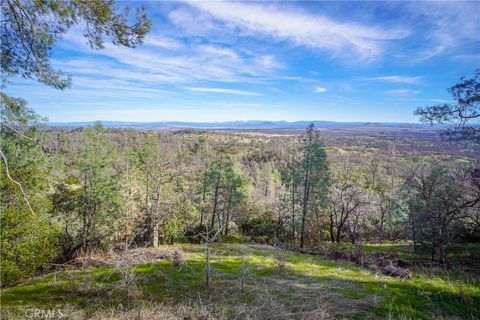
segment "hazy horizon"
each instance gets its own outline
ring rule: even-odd
[[[255,119],[248,119],[220,121],[202,121],[166,120],[159,120],[139,121],[117,120],[108,120],[98,119],[83,121],[48,121],[48,119],[42,123],[48,124],[75,123],[93,123],[97,122],[108,123],[133,123],[137,124],[148,123],[187,123],[196,124],[235,123],[249,123],[259,122],[282,123],[288,123],[290,124],[304,122],[314,122],[337,123],[358,123],[364,124],[368,123],[377,124],[406,124],[431,125],[419,121],[413,122],[383,121],[336,121],[317,119],[305,119],[289,121],[287,120],[277,120]],[[439,124],[433,124],[432,126],[434,126]]]

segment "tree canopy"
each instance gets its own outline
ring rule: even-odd
[[[415,114],[421,116],[421,121],[440,124],[447,123],[456,123],[455,129],[446,129],[445,134],[451,138],[464,139],[470,139],[480,141],[480,69],[477,69],[473,77],[469,79],[463,77],[460,82],[448,89],[448,90],[455,102],[454,104],[447,103],[417,108]]]
[[[89,46],[95,49],[103,48],[106,36],[116,45],[134,47],[141,43],[146,33],[150,30],[151,24],[143,8],[139,8],[136,13],[136,21],[129,25],[130,8],[126,7],[122,10],[115,7],[113,0],[6,0],[1,2],[2,21],[1,26],[1,70],[3,75],[10,76],[18,76],[28,79],[33,79],[58,89],[64,89],[70,85],[70,78],[61,71],[53,68],[50,60],[53,48],[59,37],[75,25],[83,25],[83,34]]]

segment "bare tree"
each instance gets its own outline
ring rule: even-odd
[[[207,230],[203,232],[199,232],[198,235],[202,240],[204,247],[205,270],[205,283],[206,287],[210,287],[212,275],[211,256],[211,246],[210,248],[211,243],[216,241],[221,233],[223,228],[219,228],[218,230],[208,229]]]

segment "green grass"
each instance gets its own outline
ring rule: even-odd
[[[211,286],[207,288],[204,283],[204,272],[203,247],[199,245],[179,245],[186,253],[186,263],[179,268],[169,261],[138,265],[130,268],[135,277],[135,285],[124,287],[119,286],[125,278],[118,270],[106,267],[90,269],[84,272],[80,270],[66,271],[33,279],[11,288],[4,289],[1,294],[2,314],[12,318],[23,318],[25,310],[29,308],[63,308],[67,310],[83,310],[83,317],[87,318],[99,311],[114,307],[134,308],[145,303],[159,303],[174,305],[193,301],[207,307],[214,314],[220,317],[243,319],[251,311],[250,318],[302,318],[306,315],[317,315],[310,317],[320,319],[319,310],[330,317],[360,319],[370,318],[417,319],[474,319],[480,317],[480,281],[478,277],[465,275],[416,273],[412,280],[402,280],[376,274],[372,271],[358,267],[347,262],[331,261],[319,257],[282,251],[268,246],[237,244],[217,244],[212,247],[214,274]],[[242,267],[248,269],[245,293],[240,292],[240,275]],[[382,250],[395,245],[384,244],[380,249],[372,247],[365,250]]]
[[[361,247],[367,254],[378,253],[396,253],[402,258],[408,261],[419,262],[429,262],[431,257],[430,255],[430,251],[418,247],[415,253],[413,243],[409,241],[400,241],[398,242],[368,243],[357,245],[349,243],[341,243],[321,242],[320,245],[325,248],[332,249],[344,249],[354,251],[357,247]],[[475,265],[475,267],[480,267],[480,243],[466,243],[464,244],[459,244],[449,250],[448,260],[453,266],[466,264],[464,263]]]

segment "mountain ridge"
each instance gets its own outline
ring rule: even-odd
[[[404,126],[409,126],[418,127],[429,126],[428,124],[420,123],[382,122],[341,122],[321,120],[313,120],[287,121],[281,120],[277,121],[265,120],[242,120],[214,122],[199,122],[177,121],[163,121],[141,122],[119,121],[105,121],[100,120],[96,121],[70,122],[45,122],[44,125],[55,127],[75,127],[92,126],[99,121],[103,126],[111,128],[184,128],[229,129],[286,129],[303,128],[312,123],[318,127],[353,126],[389,126],[393,127]]]

